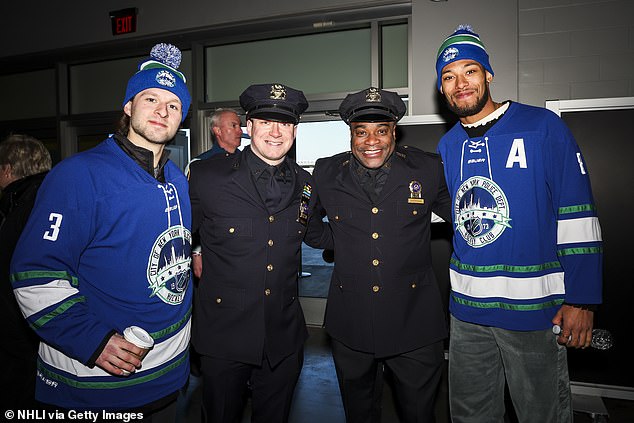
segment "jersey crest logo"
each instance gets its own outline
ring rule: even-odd
[[[186,228],[180,225],[171,227],[158,236],[152,248],[148,264],[147,275],[152,296],[156,295],[165,303],[173,305],[181,304],[188,287],[190,275],[191,232]]]
[[[465,181],[459,188],[455,197],[454,206],[455,223],[456,229],[471,247],[480,248],[492,243],[499,238],[506,228],[511,228],[510,221],[510,212],[507,198],[499,186],[493,180],[480,176],[474,176]]]

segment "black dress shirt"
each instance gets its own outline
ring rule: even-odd
[[[364,167],[353,155],[353,160],[351,160],[351,167],[354,177],[373,202],[377,199],[388,177],[390,170],[393,153],[380,168],[372,169]]]
[[[246,155],[246,161],[249,168],[257,190],[263,200],[273,210],[278,206],[280,201],[288,195],[292,189],[292,180],[289,168],[285,158],[283,162],[276,166],[272,166],[266,163],[252,152],[250,148],[243,150]],[[270,174],[271,168],[275,168],[275,181],[279,187],[279,198],[275,199],[268,198],[267,192],[269,192]]]

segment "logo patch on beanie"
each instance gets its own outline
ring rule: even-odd
[[[174,75],[169,71],[167,70],[162,70],[158,72],[157,73],[155,79],[158,84],[168,87],[173,88],[175,85],[176,80]]]
[[[445,62],[452,60],[459,55],[459,51],[458,49],[454,47],[449,47],[451,48],[448,48],[443,52],[442,59]]]

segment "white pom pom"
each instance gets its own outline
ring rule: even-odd
[[[180,65],[182,57],[181,51],[175,46],[171,44],[164,43],[160,43],[155,45],[150,52],[150,56],[155,60],[163,63],[177,70]]]
[[[467,24],[460,24],[456,29],[455,31],[459,31],[464,30],[474,33],[475,32],[472,27],[471,25]]]

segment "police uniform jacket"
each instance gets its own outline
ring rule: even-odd
[[[308,228],[299,217],[300,206],[309,217],[314,209],[316,200],[311,194],[313,183],[311,175],[287,158],[291,170],[293,187],[275,212],[268,211],[257,190],[249,167],[245,161],[245,153],[228,156],[219,155],[192,163],[190,181],[190,191],[193,219],[193,233],[198,232],[202,249],[203,270],[194,301],[192,341],[197,352],[203,355],[251,364],[261,364],[264,352],[272,366],[301,348],[307,336],[304,317],[298,299],[298,272],[301,258],[300,247]],[[309,233],[322,232],[322,219],[316,219],[318,229]]]
[[[350,152],[317,161],[313,174],[321,202],[327,214],[334,239],[335,264],[330,285],[325,320],[326,329],[330,335],[350,348],[382,357],[404,353],[443,339],[447,336],[446,316],[439,289],[432,269],[430,253],[430,227],[432,210],[446,221],[450,221],[450,199],[445,182],[442,163],[439,156],[411,147],[396,147],[389,174],[376,202],[372,202],[352,174],[350,163],[354,159]]]

